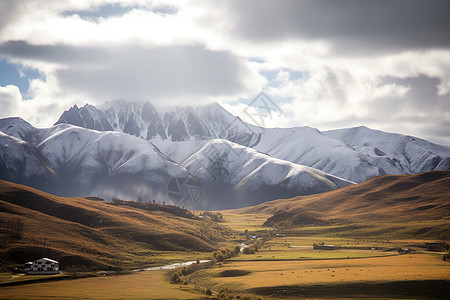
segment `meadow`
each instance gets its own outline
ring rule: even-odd
[[[447,299],[450,294],[450,261],[442,258],[449,251],[433,252],[426,248],[426,242],[445,241],[449,235],[450,221],[447,213],[436,219],[434,214],[424,215],[421,209],[418,219],[348,219],[336,218],[328,222],[296,225],[282,220],[269,224],[265,222],[274,215],[268,204],[244,209],[221,211],[220,223],[208,218],[173,216],[163,211],[151,211],[123,204],[116,205],[80,198],[58,198],[28,190],[55,209],[49,212],[36,210],[32,207],[18,206],[16,198],[3,198],[1,214],[14,211],[26,225],[23,238],[9,242],[3,254],[13,253],[27,244],[32,250],[35,239],[48,236],[54,231],[45,248],[47,252],[64,253],[67,262],[98,262],[97,267],[106,266],[109,271],[96,273],[96,269],[66,270],[63,274],[55,276],[32,276],[9,273],[0,273],[0,299],[7,299],[210,299],[231,299],[244,296],[248,299],[362,299]],[[231,249],[236,246],[257,250],[251,254],[240,254],[207,268],[181,274],[178,283],[170,283],[171,274],[183,270],[166,270],[133,272],[132,269],[202,259],[213,259],[213,252],[221,248]],[[82,213],[83,219],[74,219],[65,211],[75,209]],[[63,225],[73,234],[69,237],[58,229]],[[314,249],[312,245],[335,245],[326,249]],[[5,186],[7,190],[17,193],[18,186]],[[409,249],[406,254],[400,254],[398,249]],[[285,202],[276,202],[280,211]],[[53,281],[47,282],[29,282],[48,279]],[[66,210],[54,212],[62,207]],[[203,212],[192,212],[197,216]],[[17,260],[24,258],[9,256]]]
[[[167,280],[165,275],[166,271],[147,271],[145,272],[135,272],[132,274],[112,276],[107,276],[79,279],[30,284],[18,286],[4,287],[0,287],[0,298],[5,299],[47,299],[51,298],[58,299],[193,299],[199,297],[199,294],[183,286],[170,284]]]

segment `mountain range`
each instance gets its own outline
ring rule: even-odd
[[[113,102],[100,109],[88,104],[82,107],[75,106],[64,112],[53,127],[42,129],[35,128],[20,118],[0,119],[0,179],[26,184],[57,195],[66,196],[98,195],[107,199],[117,197],[122,199],[166,202],[197,209],[224,209],[256,204],[271,200],[330,191],[348,185],[363,182],[377,175],[392,174],[414,174],[427,171],[450,169],[450,148],[414,137],[359,127],[322,132],[310,127],[280,128],[267,128],[251,125],[232,115],[217,103],[203,106],[168,109],[155,108],[151,103],[135,103]]]
[[[201,148],[211,139],[224,139],[256,150],[272,157],[315,168],[336,176],[359,183],[378,175],[393,174],[413,174],[434,170],[450,170],[450,147],[438,145],[416,137],[370,129],[364,126],[327,131],[321,131],[307,126],[290,128],[266,128],[249,124],[232,115],[217,103],[202,106],[178,108],[160,112],[148,102],[139,104],[115,102],[107,105],[102,111],[89,104],[79,108],[75,106],[64,112],[56,124],[66,123],[97,130],[110,130],[131,134],[151,141],[176,162],[181,163]],[[192,141],[187,148],[180,150],[178,142]]]

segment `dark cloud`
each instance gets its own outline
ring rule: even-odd
[[[69,92],[86,92],[95,99],[129,99],[133,100],[162,98],[167,99],[188,97],[210,97],[234,95],[255,87],[249,87],[248,83],[255,79],[255,75],[242,60],[228,52],[222,51],[211,51],[195,46],[184,46],[142,47],[133,45],[110,48],[102,47],[90,47],[59,45],[32,45],[22,41],[0,44],[0,55],[12,58],[55,63],[59,65],[55,74],[61,88]]]
[[[343,54],[363,54],[429,48],[450,48],[450,1],[446,0],[305,0],[287,0],[283,1],[261,0],[235,1],[224,1],[221,9],[226,11],[225,15],[229,18],[228,23],[232,30],[232,34],[248,40],[262,42],[286,39],[323,40],[331,42],[334,51]]]
[[[40,61],[52,63],[68,65],[76,65],[85,64],[90,65],[103,62],[111,61],[113,58],[113,54],[111,50],[106,48],[62,45],[32,45],[25,41],[8,41],[0,45],[0,55],[7,57],[28,60]]]

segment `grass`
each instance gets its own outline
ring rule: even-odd
[[[20,273],[16,274],[10,273],[0,273],[0,283],[9,283],[22,282],[34,280],[52,279],[67,276],[62,274],[48,275],[38,275],[28,276],[24,274]]]
[[[11,237],[6,233],[0,231],[0,269],[11,269],[28,261],[43,257],[48,257],[58,260],[63,269],[75,266],[93,270],[118,269],[132,269],[181,260],[203,259],[209,257],[211,252],[219,247],[219,242],[225,241],[229,233],[228,229],[209,220],[196,220],[182,217],[162,211],[149,211],[124,205],[116,206],[103,201],[94,201],[83,198],[70,198],[58,197],[24,186],[0,181],[0,220],[20,220],[24,225],[23,235],[19,238]]]
[[[412,280],[450,280],[450,264],[441,260],[439,256],[423,254],[403,255],[344,260],[285,261],[267,261],[263,262],[253,261],[230,261],[212,269],[202,271],[194,275],[192,279],[193,283],[201,283],[219,289],[223,287],[231,286],[240,291],[247,291],[257,288],[267,288],[281,286],[308,285],[358,283],[383,282]],[[252,272],[247,275],[238,277],[220,277],[220,274],[227,270],[237,270]]]
[[[265,213],[236,213],[232,211],[220,211],[224,216],[225,223],[223,224],[235,232],[244,233],[245,229],[251,232],[265,231],[269,228],[261,225],[271,216],[271,214]]]
[[[242,255],[231,260],[236,261],[265,261],[276,260],[274,261],[283,260],[304,260],[309,259],[313,260],[324,259],[340,259],[363,258],[368,257],[387,256],[393,254],[387,254],[383,252],[379,251],[361,252],[363,251],[356,252],[342,251],[336,250],[338,251],[284,251],[277,250],[273,251],[259,251],[255,254]]]
[[[433,171],[415,175],[396,175],[378,176],[360,184],[348,186],[330,192],[273,201],[252,207],[232,211],[228,213],[258,214],[256,213],[271,214],[266,224],[291,232],[303,235],[312,235],[356,237],[370,237],[380,239],[416,238],[421,237],[431,239],[449,239],[450,220],[449,201],[450,171]],[[327,224],[332,226],[318,226]]]
[[[242,242],[256,243],[246,235],[258,235],[259,251],[255,254],[241,255],[207,269],[199,270],[183,277],[184,284],[169,284],[166,271],[134,272],[130,275],[110,276],[30,284],[0,288],[1,298],[10,299],[24,298],[39,299],[55,298],[82,299],[159,299],[163,298],[192,299],[206,297],[205,290],[210,288],[216,296],[223,288],[235,294],[254,294],[268,299],[277,298],[385,298],[402,299],[407,298],[440,299],[440,293],[448,292],[450,280],[450,262],[442,261],[442,253],[427,252],[424,247],[426,242],[433,241],[450,227],[449,218],[408,220],[404,219],[362,220],[335,220],[324,226],[312,225],[273,228],[262,226],[266,219],[273,215],[269,204],[264,204],[267,209],[253,208],[228,211],[222,211],[225,221],[219,224],[209,221],[189,220],[157,211],[150,212],[127,206],[113,206],[100,201],[90,201],[80,198],[61,198],[50,196],[50,200],[63,206],[70,204],[88,215],[85,219],[69,219],[55,216],[55,212],[44,212],[18,206],[4,200],[0,201],[0,216],[14,214],[25,221],[25,233],[23,239],[9,242],[9,258],[29,253],[19,248],[50,236],[46,251],[71,257],[71,262],[77,263],[81,257],[87,262],[99,262],[106,266],[117,266],[127,269],[209,258],[212,254],[207,250],[222,247],[230,248]],[[343,248],[335,250],[312,250],[312,244],[321,242],[338,246]],[[28,276],[0,274],[0,282],[25,280]],[[414,254],[397,255],[397,247],[417,249]],[[337,216],[346,209],[342,208],[333,212]],[[420,217],[427,216],[426,210],[420,210]],[[1,249],[0,255],[4,255],[6,249]]]
[[[1,299],[47,299],[51,298],[62,299],[161,299],[192,299],[201,296],[193,290],[179,285],[169,284],[166,280],[164,271],[149,271],[147,272],[137,272],[130,275],[110,276],[71,280],[70,282],[61,281],[31,284],[18,287],[1,287]]]
[[[256,294],[270,296],[270,298],[295,299],[300,297],[304,299],[309,298],[318,299],[348,299],[350,298],[363,299],[447,299],[450,292],[449,281],[441,280],[428,280],[422,281],[412,280],[410,281],[378,282],[364,283],[346,283],[331,285],[327,284],[319,285],[299,285],[281,286],[265,288],[255,288],[250,291]]]

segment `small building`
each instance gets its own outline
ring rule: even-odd
[[[314,243],[313,245],[313,249],[316,250],[334,250],[338,248],[334,245],[330,245],[320,244],[318,245]]]
[[[59,262],[48,258],[42,258],[37,260],[33,261],[31,268],[26,274],[35,275],[56,274],[60,273],[59,270]]]

